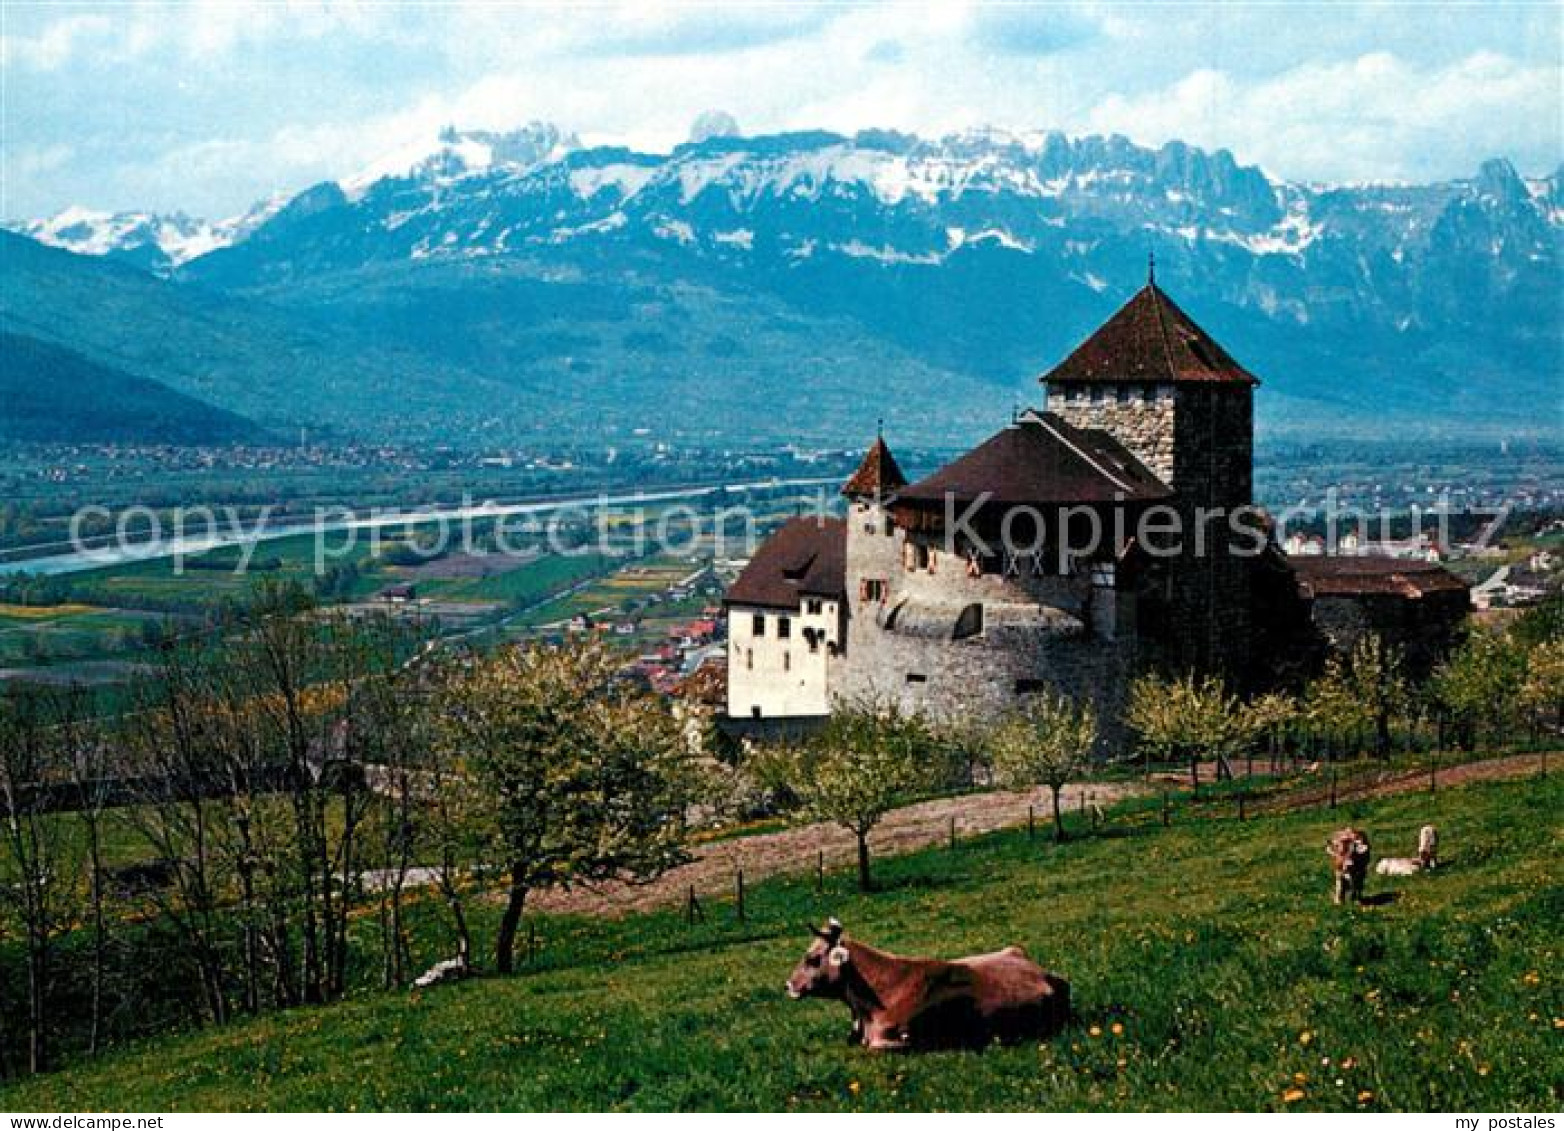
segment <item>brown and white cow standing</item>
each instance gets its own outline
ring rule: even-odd
[[[1330,858],[1334,882],[1334,903],[1361,901],[1371,856],[1369,840],[1364,832],[1351,827],[1338,829],[1330,838],[1326,850]]]
[[[816,937],[785,987],[790,998],[818,997],[844,1001],[854,1017],[849,1040],[873,1049],[977,1048],[996,1040],[1006,1043],[1052,1035],[1064,1025],[1070,1014],[1069,982],[1032,962],[1020,947],[949,961],[896,956],[849,937],[835,918],[823,928],[811,928]]]

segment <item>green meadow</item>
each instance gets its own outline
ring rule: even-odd
[[[1077,1109],[1557,1111],[1564,1100],[1564,987],[1559,966],[1564,909],[1564,781],[1554,776],[1404,794],[1371,802],[1238,820],[1231,805],[1179,806],[1163,829],[1155,800],[1126,803],[1098,831],[1058,846],[1020,830],[879,861],[880,892],[856,895],[849,874],[830,874],[820,894],[808,872],[751,886],[742,922],[731,903],[707,902],[705,920],[690,925],[677,910],[612,919],[538,917],[536,959],[512,978],[487,977],[421,992],[363,992],[346,1001],[138,1043],[0,1092],[4,1110],[312,1109]],[[952,956],[1017,943],[1071,980],[1078,1017],[1056,1040],[973,1053],[877,1054],[847,1045],[848,1014],[839,1003],[786,1001],[781,985],[808,942],[805,924],[838,914],[853,934],[898,952]],[[1440,826],[1445,866],[1430,875],[1370,879],[1367,905],[1332,906],[1323,846],[1329,831],[1350,820],[1368,830],[1379,854],[1409,853],[1424,822]],[[420,932],[419,961],[445,956],[431,922]],[[480,930],[489,933],[495,910],[484,908]]]

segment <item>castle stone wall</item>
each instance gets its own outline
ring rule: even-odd
[[[1176,397],[1172,385],[1127,384],[1092,388],[1074,386],[1067,390],[1049,391],[1046,406],[1073,426],[1084,429],[1099,429],[1109,432],[1165,483],[1172,484],[1175,468],[1175,429]]]

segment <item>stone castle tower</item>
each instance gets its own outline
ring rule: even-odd
[[[1250,558],[1234,553],[1241,541],[1229,523],[1235,510],[1252,507],[1253,390],[1259,383],[1157,287],[1153,276],[1144,288],[1060,364],[1040,378],[1046,387],[1047,409],[1078,428],[1108,431],[1174,491],[1169,504],[1177,511],[1183,535],[1181,552],[1148,571],[1140,597],[1140,630],[1153,655],[1169,667],[1220,671],[1242,682],[1250,637]]]
[[[845,595],[847,654],[864,653],[873,648],[879,633],[878,622],[887,598],[887,584],[902,572],[902,544],[890,510],[891,499],[908,481],[882,437],[878,435],[856,471],[841,488],[846,502],[845,543],[846,578],[852,580]],[[865,685],[854,688],[858,694],[876,694],[880,689]]]

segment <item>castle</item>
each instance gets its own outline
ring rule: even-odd
[[[922,480],[909,483],[882,435],[844,486],[845,518],[795,517],[762,545],[726,595],[729,624],[727,706],[732,721],[819,719],[839,701],[891,702],[936,718],[997,712],[1046,687],[1095,704],[1105,740],[1113,740],[1130,681],[1143,670],[1214,672],[1245,690],[1315,667],[1324,651],[1369,628],[1439,651],[1467,609],[1465,584],[1434,565],[1359,558],[1351,569],[1332,568],[1321,590],[1320,566],[1285,558],[1271,538],[1268,518],[1252,500],[1253,394],[1259,383],[1151,280],[1089,338],[1044,376],[1044,408],[1024,411],[989,439]]]

